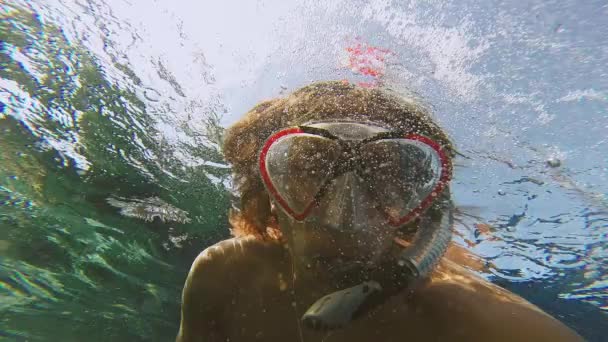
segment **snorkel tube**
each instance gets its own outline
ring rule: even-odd
[[[316,330],[327,330],[341,328],[356,318],[361,316],[419,279],[426,278],[435,267],[447,249],[451,239],[454,210],[452,204],[448,203],[442,213],[440,222],[434,222],[425,214],[421,219],[420,227],[416,233],[411,244],[394,260],[394,264],[387,267],[379,267],[372,275],[372,279],[355,286],[331,293],[317,300],[305,313],[302,318],[303,323],[309,328]],[[379,275],[388,272],[389,279],[398,284],[396,288],[390,289],[391,285],[386,283],[383,288]]]
[[[398,262],[399,266],[408,267],[412,275],[417,278],[424,278],[433,270],[447,249],[451,239],[453,220],[453,208],[451,204],[446,208],[439,223],[433,223],[429,217],[423,217],[421,221],[421,228],[417,231],[412,243],[400,256]]]

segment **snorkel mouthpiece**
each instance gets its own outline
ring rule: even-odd
[[[309,328],[315,330],[328,330],[340,328],[344,326],[354,319],[357,312],[364,303],[382,291],[381,285],[375,281],[367,281],[358,285],[331,293],[317,300],[306,312],[302,318],[303,323]]]
[[[429,217],[422,218],[421,225],[410,246],[406,248],[396,261],[396,265],[388,268],[395,273],[390,275],[398,286],[390,291],[375,280],[365,281],[358,285],[331,293],[317,300],[306,312],[301,319],[308,328],[315,330],[327,330],[341,328],[356,318],[361,316],[417,280],[426,277],[435,267],[447,249],[451,238],[451,228],[453,221],[453,209],[450,202],[443,214],[440,222],[432,222]],[[380,270],[381,273],[387,270]]]

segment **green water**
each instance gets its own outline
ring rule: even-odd
[[[0,123],[0,335],[10,340],[47,341],[164,341],[174,339],[179,323],[179,304],[182,285],[192,259],[207,243],[227,234],[225,213],[229,205],[229,194],[223,184],[229,173],[215,144],[209,142],[222,133],[213,112],[209,119],[208,131],[192,133],[192,143],[178,148],[211,164],[187,165],[175,156],[175,148],[163,142],[156,128],[157,121],[134,93],[139,81],[127,65],[114,65],[123,74],[109,76],[95,56],[68,39],[58,27],[45,23],[31,10],[1,3],[0,28],[0,77],[3,81]],[[119,206],[126,203],[132,206],[121,214]]]

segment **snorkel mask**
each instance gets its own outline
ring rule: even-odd
[[[438,143],[425,136],[390,130],[373,123],[338,121],[311,123],[282,130],[268,138],[259,156],[259,167],[263,181],[275,204],[293,221],[312,223],[342,232],[360,232],[379,227],[395,230],[417,219],[419,227],[411,243],[390,266],[370,272],[370,279],[358,285],[326,295],[313,304],[302,318],[306,326],[316,329],[328,329],[341,327],[391,294],[379,281],[387,278],[385,273],[390,273],[388,278],[400,285],[401,290],[417,278],[423,278],[432,270],[444,253],[451,238],[452,210],[448,203],[444,209],[448,212],[438,221],[433,221],[424,213],[441,195],[451,178],[451,163],[446,153]]]

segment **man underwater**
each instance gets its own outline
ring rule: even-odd
[[[432,120],[428,111],[416,101],[400,97],[385,90],[362,88],[341,82],[321,82],[304,87],[287,97],[260,103],[226,132],[224,152],[233,169],[241,198],[240,211],[231,214],[234,238],[220,242],[202,252],[194,261],[183,290],[181,324],[177,341],[349,341],[581,341],[581,337],[564,325],[525,300],[480,278],[452,260],[465,260],[450,243],[454,211],[449,188],[454,150],[445,133]]]

